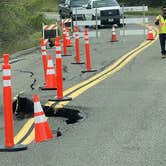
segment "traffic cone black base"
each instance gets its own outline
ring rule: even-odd
[[[73,99],[70,97],[62,97],[64,98],[59,99],[61,98],[49,99],[49,101],[58,101],[56,102],[65,101],[71,101]]]
[[[4,145],[0,146],[0,152],[11,152],[20,151],[27,150],[27,146],[21,144],[17,144],[13,147],[5,147]]]
[[[114,40],[116,41],[112,40],[109,42],[118,42],[118,40]]]
[[[63,57],[68,56],[73,56],[71,54],[63,55],[65,54],[62,55]]]
[[[70,63],[73,64],[85,64],[85,62],[77,62],[79,63],[75,62]]]
[[[44,91],[51,90],[57,90],[57,88],[49,88],[43,87],[39,87],[39,89]]]
[[[83,73],[91,72],[95,72],[98,71],[94,69],[92,70],[86,70],[80,71]]]

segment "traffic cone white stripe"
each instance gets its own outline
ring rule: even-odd
[[[61,46],[56,46],[56,58],[61,58],[62,57],[61,54]]]
[[[115,32],[115,27],[113,25],[112,32],[116,33]]]
[[[88,40],[88,35],[85,35],[85,40]]]
[[[89,44],[89,40],[85,40],[85,44]]]
[[[45,55],[43,56],[47,55],[46,51],[43,51],[42,55]]]
[[[66,37],[67,47],[71,46],[70,36],[69,33],[68,29],[66,29]]]
[[[45,39],[44,42],[45,46],[47,44],[48,40],[49,39]]]
[[[47,69],[47,75],[51,75],[56,73],[55,72],[54,69]]]
[[[3,69],[3,76],[11,76],[11,70],[7,69]]]
[[[46,48],[47,47],[43,46],[41,47],[42,51],[46,51]]]
[[[3,87],[10,87],[11,85],[11,80],[3,80]]]
[[[59,53],[58,55],[57,53],[56,58],[61,58],[62,57]]]
[[[59,46],[56,47],[56,51],[55,51],[56,55],[58,55],[58,56],[61,55],[61,47]],[[56,56],[57,57],[57,56]]]
[[[75,38],[78,39],[79,39],[79,32],[75,32]]]
[[[43,110],[41,106],[40,102],[36,102],[35,101],[34,106],[35,113],[41,112]]]
[[[11,85],[11,70],[9,69],[3,69],[3,86],[6,87],[10,87]]]
[[[75,36],[76,39],[79,39],[79,36]]]
[[[36,116],[40,116],[45,115],[43,111],[38,112],[36,113],[35,111],[34,116],[38,117]]]
[[[56,51],[61,51],[61,47],[56,47]]]
[[[67,33],[67,38],[66,36],[67,40],[70,40],[69,35],[69,33]]]
[[[42,107],[39,101],[37,102],[35,102],[34,105],[34,111],[35,109],[34,113],[35,119],[35,123],[37,123],[46,122],[46,118],[43,111]]]
[[[52,60],[48,60],[48,67],[53,67],[53,64]]]
[[[35,118],[35,122],[36,124],[41,123],[47,122],[47,120],[45,116],[46,115],[43,115],[34,117]]]

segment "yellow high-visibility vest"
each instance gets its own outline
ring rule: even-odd
[[[160,19],[159,20],[159,29],[158,27],[159,30],[159,34],[164,34],[162,33],[166,34],[166,19],[162,18],[164,17],[160,15],[156,17],[156,20]]]

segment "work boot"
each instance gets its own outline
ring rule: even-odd
[[[161,57],[162,59],[166,58],[166,55],[164,54],[163,53]]]

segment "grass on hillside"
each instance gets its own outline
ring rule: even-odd
[[[14,19],[10,18],[10,19],[5,21],[5,25],[9,25],[7,26],[9,27],[6,26],[5,33],[1,36],[0,37],[0,55],[4,54],[5,53],[9,53],[11,54],[16,52],[22,50],[33,47],[34,46],[38,46],[40,43],[40,39],[42,35],[42,23],[41,19],[42,20],[47,24],[48,23],[49,25],[50,20],[46,20],[43,16],[43,20],[42,17],[42,13],[45,12],[57,12],[58,9],[57,0],[48,0],[50,1],[44,0],[22,0],[20,3],[20,0],[14,0],[11,2],[6,3],[7,6],[9,3],[9,7],[5,9],[10,11],[8,8],[11,6],[13,6],[12,10],[14,18]],[[26,8],[25,7],[26,10],[23,9],[24,3],[28,7],[28,5],[33,7]],[[22,9],[19,15],[18,14],[18,13],[14,11],[21,8]],[[33,13],[31,16],[27,11],[32,9]],[[24,21],[29,19],[31,25],[27,24],[28,23]],[[4,28],[3,24],[5,19],[4,19],[2,25],[1,23],[1,28]],[[4,34],[6,35],[5,41],[4,39]],[[24,33],[23,34],[19,31],[23,31]],[[7,41],[7,38],[10,33],[10,35]],[[17,38],[15,38],[16,34],[17,32]],[[21,22],[21,16],[23,20]],[[22,29],[19,28],[22,26]],[[11,37],[13,34],[13,38]]]
[[[56,0],[46,0],[43,4],[42,9],[41,7],[41,12],[57,12],[58,10],[58,5]]]

